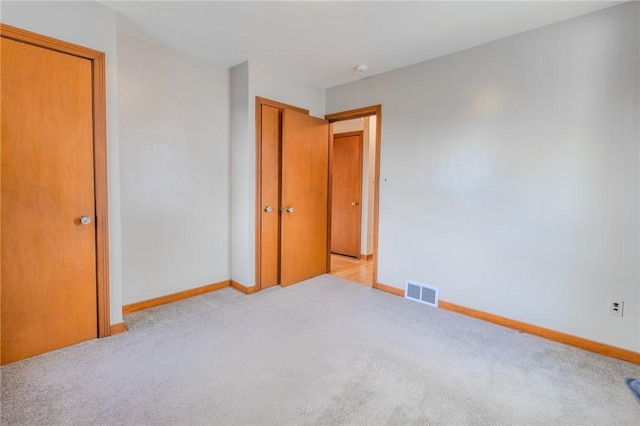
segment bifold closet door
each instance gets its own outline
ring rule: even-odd
[[[328,196],[328,161],[329,157],[328,130],[328,122],[296,111],[285,109],[283,113],[282,130],[282,174],[281,249],[281,285],[286,286],[327,272]]]
[[[261,159],[260,178],[260,255],[259,259],[260,277],[260,288],[264,289],[280,284],[284,287],[327,272],[328,206],[328,157],[329,151],[328,122],[291,109],[262,104],[260,128],[261,133],[260,148]]]

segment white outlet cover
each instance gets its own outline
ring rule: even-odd
[[[623,317],[624,302],[622,301],[610,301],[609,310],[609,314],[613,316]]]

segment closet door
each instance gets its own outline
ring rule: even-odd
[[[1,61],[1,143],[1,260],[1,363],[5,364],[97,337],[98,330],[97,315],[96,239],[94,177],[94,86],[91,60],[3,37],[0,41]]]
[[[280,282],[282,286],[293,284],[327,272],[328,196],[328,172],[329,138],[328,121],[284,108],[282,122],[282,154],[281,181],[282,185],[281,220]]]
[[[280,203],[281,151],[281,110],[273,106],[261,105],[261,171],[260,176],[261,204],[261,234],[259,238],[261,249],[260,264],[261,290],[280,284]]]

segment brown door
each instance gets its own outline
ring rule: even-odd
[[[260,273],[262,290],[279,284],[280,280],[280,217],[279,210],[280,206],[281,146],[281,112],[278,108],[267,105],[261,105],[261,174],[260,178],[261,192],[261,219],[262,223],[260,239],[261,249]]]
[[[296,111],[285,109],[283,113],[282,162],[282,193],[281,232],[281,285],[286,286],[327,272],[328,190],[328,122]]]
[[[328,122],[322,119],[310,117],[308,111],[257,97],[256,108],[258,119],[259,193],[257,231],[257,283],[259,290],[279,284],[286,286],[327,272],[328,224]]]
[[[361,242],[361,202],[363,155],[363,131],[335,134],[333,139],[332,162],[332,189],[331,198],[332,202],[331,227],[331,252],[348,256],[359,257]]]
[[[1,38],[1,230],[1,281],[1,360],[3,364],[97,337],[96,241],[93,154],[93,109],[92,66],[90,60],[8,39]],[[91,223],[81,224],[81,216],[85,216]]]

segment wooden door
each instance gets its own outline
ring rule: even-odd
[[[97,337],[96,232],[95,228],[93,90],[92,62],[87,59],[8,39],[1,38],[1,230],[1,281],[1,360],[3,364]],[[79,221],[84,215],[92,221],[85,225]]]
[[[300,112],[286,109],[283,111],[282,144],[282,206],[284,210],[281,214],[281,285],[286,286],[327,272],[328,196],[328,121],[310,116]]]
[[[361,237],[361,220],[362,212],[361,207],[362,187],[363,147],[363,131],[338,134],[334,134],[331,164],[332,164],[331,205],[332,210],[331,219],[331,252],[354,257],[360,257]]]
[[[261,248],[260,268],[261,290],[280,284],[280,205],[281,147],[281,111],[277,107],[266,105],[261,105],[261,141],[260,196],[261,234],[259,235]]]

